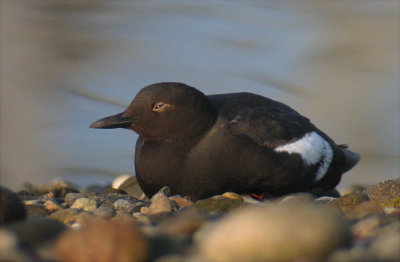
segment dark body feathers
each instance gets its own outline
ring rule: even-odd
[[[135,163],[137,179],[146,195],[151,196],[163,186],[170,186],[172,193],[190,197],[194,200],[229,191],[245,193],[281,195],[294,192],[307,191],[317,187],[326,190],[334,189],[339,182],[342,174],[353,167],[359,161],[359,156],[343,147],[337,145],[324,133],[317,128],[307,119],[285,104],[252,93],[238,93],[206,96],[194,88],[178,83],[161,83],[147,86],[141,90],[124,113],[102,119],[91,125],[96,128],[110,128],[121,127],[131,129],[137,132],[139,136],[136,146]],[[122,123],[119,127],[118,120]]]

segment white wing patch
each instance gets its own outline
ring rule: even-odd
[[[294,142],[274,148],[276,152],[286,152],[290,154],[295,153],[300,155],[305,165],[307,166],[316,164],[322,160],[322,161],[316,173],[314,181],[318,181],[323,178],[329,168],[331,162],[333,157],[333,152],[328,142],[323,139],[320,135],[313,131],[314,132],[307,133],[300,139]]]

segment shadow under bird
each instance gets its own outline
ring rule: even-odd
[[[359,155],[349,150],[343,145],[338,145],[305,117],[286,105],[262,96],[250,93],[235,93],[212,95],[207,96],[198,90],[182,83],[171,83],[167,82],[146,86],[136,96],[124,112],[101,119],[91,124],[91,128],[123,128],[135,131],[139,136],[136,143],[135,164],[137,180],[145,194],[150,197],[164,186],[169,186],[172,194],[178,194],[197,200],[229,191],[239,193],[258,195],[266,193],[275,196],[317,189],[324,191],[333,190],[339,182],[343,173],[351,169],[360,159]]]

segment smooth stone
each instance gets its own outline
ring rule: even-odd
[[[108,204],[103,204],[94,211],[94,215],[98,216],[102,218],[112,218],[116,213],[115,209],[110,205]]]
[[[208,218],[206,214],[198,209],[194,208],[190,208],[183,211],[177,212],[171,217],[167,218],[159,223],[157,227],[157,232],[164,234],[181,235],[191,236],[195,232],[197,231]]]
[[[58,203],[53,200],[48,200],[43,203],[45,204],[43,204],[46,209],[52,212],[55,211],[62,209],[63,209]]]
[[[71,207],[71,208],[80,209],[93,212],[97,209],[97,202],[95,199],[89,198],[80,198],[76,199]]]
[[[24,205],[43,205],[44,203],[43,201],[36,199],[32,199],[28,200],[25,200],[23,201]]]
[[[147,225],[151,224],[151,222],[152,222],[148,216],[143,214],[140,212],[134,212],[132,215],[132,216],[135,220],[137,223]]]
[[[199,244],[199,252],[204,259],[216,262],[225,261],[291,261],[295,260],[302,261],[323,259],[336,249],[349,244],[350,240],[350,232],[348,224],[343,217],[329,208],[311,203],[280,203],[263,206],[242,208],[234,211],[223,218],[210,229],[204,233]]]
[[[31,205],[26,205],[26,211],[28,216],[31,217],[33,216],[46,217],[52,213],[53,212],[45,208],[46,207],[42,204],[33,204]]]
[[[384,210],[385,214],[390,215],[395,214],[399,214],[400,216],[400,209],[391,207],[386,207],[382,210]]]
[[[367,188],[366,187],[365,185],[357,184],[353,184],[355,185],[346,186],[348,187],[340,188],[339,191],[340,195],[343,196],[352,193],[356,191],[363,191]]]
[[[0,228],[0,254],[8,250],[17,249],[19,244],[19,241],[15,233],[8,229],[4,228]]]
[[[236,208],[242,205],[244,200],[240,199],[231,199],[221,195],[217,195],[203,200],[196,201],[193,206],[194,207],[198,208],[201,210],[208,212],[226,212]]]
[[[170,200],[169,199],[164,193],[160,192],[157,192],[151,199],[151,203],[149,207],[142,207],[140,212],[146,215],[153,215],[165,213],[169,213],[173,211],[173,207]]]
[[[331,254],[327,260],[329,262],[385,262],[378,260],[376,256],[375,258],[366,248],[356,246],[350,249],[342,249],[335,251]]]
[[[94,214],[92,212],[86,211],[84,211],[77,214],[75,222],[80,224],[81,225],[85,225],[92,222],[94,218],[96,218]]]
[[[118,185],[117,181],[115,180],[114,179],[115,183],[116,181],[115,186],[113,181],[113,187],[117,189],[125,191],[128,194],[138,199],[143,199],[143,196],[144,194],[137,181],[136,176],[127,176],[129,177],[124,177],[125,179]]]
[[[175,255],[184,254],[190,244],[190,240],[186,237],[181,235],[171,235],[157,234],[150,238],[151,244],[151,255],[150,260],[153,261],[161,257],[168,255],[175,254]]]
[[[114,219],[123,219],[128,220],[126,219],[131,219],[133,220],[132,212],[126,211],[128,210],[119,210],[113,218]]]
[[[381,223],[379,217],[377,216],[370,216],[366,218],[359,221],[352,226],[352,230],[353,236],[359,239],[367,239],[375,234],[376,232],[379,228]]]
[[[337,199],[336,197],[332,197],[324,196],[322,197],[316,198],[315,201],[319,203],[326,204],[327,204]]]
[[[370,251],[378,258],[383,261],[400,261],[400,231],[399,230],[395,231],[387,232],[386,234],[382,234],[377,237],[373,242],[370,247]]]
[[[68,230],[58,239],[56,250],[58,261],[62,262],[83,261],[101,262],[112,261],[147,261],[149,254],[149,246],[148,241],[144,235],[131,221],[121,220],[107,220],[99,219],[76,230]]]
[[[239,194],[232,192],[226,192],[221,195],[223,196],[230,199],[235,200],[242,200],[242,198]]]
[[[0,225],[6,223],[23,219],[25,219],[27,214],[26,210],[24,205],[16,193],[2,186],[0,186]]]
[[[120,186],[128,179],[134,176],[127,174],[123,174],[121,175],[120,175],[114,179],[111,185],[111,187],[115,189],[119,189]]]
[[[282,203],[297,203],[310,202],[314,201],[315,197],[312,194],[308,193],[297,193],[295,194],[290,194],[281,198],[279,201]]]
[[[187,260],[184,256],[176,254],[171,254],[173,255],[167,255],[160,257],[155,260],[155,262],[187,262]]]
[[[399,208],[400,210],[400,178],[396,179],[387,180],[371,186],[366,189],[365,191],[368,196],[371,200],[376,202],[383,207],[392,207]]]
[[[26,251],[22,250],[20,246],[20,242],[16,234],[10,230],[4,228],[0,228],[0,261],[11,261],[26,262],[30,262],[34,260]]]
[[[133,203],[127,200],[121,199],[119,199],[113,203],[113,205],[116,211],[123,210],[125,210],[129,212],[133,212],[133,211],[137,205],[135,204],[137,203]]]
[[[23,201],[35,199],[37,198],[32,194],[30,192],[23,190],[21,190],[17,192],[18,197]]]
[[[330,206],[337,208],[343,212],[347,212],[352,210],[353,209],[359,204],[365,201],[368,201],[369,199],[367,195],[361,191],[356,191],[341,197],[337,199],[330,202]]]
[[[29,217],[28,219],[19,221],[8,225],[5,227],[15,233],[22,245],[28,247],[33,248],[46,243],[52,243],[65,229],[64,225],[58,221],[49,218],[39,217]]]
[[[183,197],[179,195],[173,195],[175,196],[170,196],[169,199],[177,205],[178,209],[184,207],[189,207],[193,205],[193,201],[185,197]]]
[[[67,193],[69,194],[65,195],[64,200],[65,202],[68,206],[72,206],[76,199],[88,197],[84,194],[80,193]]]
[[[364,201],[357,205],[350,211],[352,215],[352,217],[356,218],[361,219],[367,216],[372,215],[377,215],[384,214],[384,211],[382,207],[377,203],[373,201]]]
[[[121,199],[126,200],[132,203],[141,202],[143,202],[127,194],[112,193],[108,193],[106,194],[102,194],[94,195],[93,198],[97,200],[99,203],[104,204],[109,204],[113,205],[114,202]]]
[[[49,215],[49,218],[57,220],[64,224],[69,225],[73,224],[76,220],[77,216],[83,210],[69,208],[68,209],[64,209],[56,211],[53,213]]]

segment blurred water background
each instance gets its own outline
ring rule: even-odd
[[[348,143],[354,151],[362,153],[362,160],[357,167],[344,176],[341,187],[353,184],[371,184],[385,179],[399,177],[400,96],[399,65],[400,2],[395,0],[369,1],[352,0],[340,1],[318,0],[268,1],[178,1],[39,0],[35,1],[1,0],[1,7],[0,128],[1,184],[17,189],[22,182],[47,183],[56,178],[64,178],[82,186],[90,184],[106,184],[119,174],[133,172],[133,154],[136,134],[125,130],[92,130],[87,125],[99,118],[121,112],[141,87],[159,81],[180,81],[196,87],[208,94],[247,91],[257,93],[287,103],[306,116],[339,143]]]

